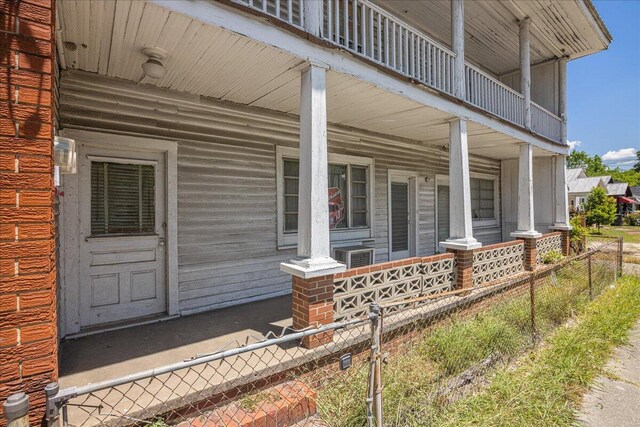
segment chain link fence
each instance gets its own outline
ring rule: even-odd
[[[276,426],[297,425],[332,426],[437,424],[446,414],[448,406],[486,387],[490,380],[490,373],[499,367],[508,367],[529,350],[543,343],[549,334],[579,313],[621,273],[621,241],[609,239],[588,241],[589,251],[537,270],[471,288],[371,305],[368,315],[302,331],[283,330],[281,334],[253,339],[170,365],[100,383],[60,390],[55,384],[47,387],[47,421],[50,426],[228,426]],[[302,341],[309,336],[321,337],[325,343],[314,349],[303,348]]]

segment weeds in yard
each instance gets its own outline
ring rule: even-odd
[[[500,375],[508,375],[509,370],[503,368],[532,348],[533,340],[529,286],[525,284],[516,289],[493,297],[487,301],[479,311],[460,311],[446,317],[440,323],[426,327],[413,339],[394,351],[383,371],[383,411],[385,415],[385,425],[399,425],[406,426],[444,423],[458,426],[448,414],[454,408],[463,408],[462,403],[475,398],[469,397],[492,385]],[[549,334],[577,314],[584,312],[589,302],[588,281],[577,265],[570,264],[557,274],[553,272],[536,283],[535,291],[535,316],[536,338],[546,339]],[[368,365],[363,363],[349,371],[350,381],[340,379],[320,390],[317,401],[320,418],[331,427],[366,425],[366,407],[365,403]],[[594,277],[601,277],[603,284],[610,276],[610,264],[593,262]],[[508,405],[508,390],[497,389],[496,394],[505,393],[501,405]],[[470,425],[459,418],[459,425]],[[487,422],[498,424],[499,418]],[[594,289],[594,294],[598,294],[600,289]],[[530,357],[536,358],[535,352]]]

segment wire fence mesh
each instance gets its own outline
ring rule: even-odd
[[[91,426],[262,426],[306,425],[323,426],[389,425],[394,426],[438,424],[452,404],[487,387],[495,369],[509,366],[531,349],[541,344],[556,328],[570,322],[621,273],[620,240],[594,239],[587,242],[588,251],[553,265],[540,266],[535,272],[518,274],[478,286],[415,298],[387,302],[378,308],[373,304],[368,315],[302,331],[286,330],[280,335],[231,344],[226,348],[163,367],[97,384],[61,390],[48,389],[48,425]],[[302,344],[309,335],[324,343],[312,350]]]

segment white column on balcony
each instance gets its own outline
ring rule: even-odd
[[[297,257],[290,262],[281,264],[281,270],[300,277],[307,278],[331,274],[345,270],[345,266],[330,258],[330,240],[328,202],[328,170],[326,92],[326,68],[323,64],[311,63],[301,72],[300,131],[298,211],[298,236]]]
[[[518,194],[517,231],[510,234],[513,237],[530,238],[542,236],[535,229],[534,213],[533,190],[533,149],[531,144],[523,143],[520,147],[518,178]]]
[[[571,228],[569,224],[568,199],[568,191],[566,175],[566,155],[556,155],[554,160],[555,162],[555,187],[554,192],[555,196],[554,225],[550,228],[557,230],[568,230]]]
[[[567,80],[566,76],[567,70],[567,64],[568,60],[565,56],[558,61],[559,67],[559,107],[558,109],[559,115],[562,121],[561,126],[561,141],[564,145],[568,144],[567,131]]]
[[[306,32],[318,37],[322,37],[323,15],[323,6],[324,2],[319,0],[318,1],[312,0],[312,1],[303,1],[303,26]]]
[[[519,45],[520,67],[520,93],[524,96],[525,104],[524,108],[525,114],[524,121],[526,129],[531,129],[531,77],[530,44],[530,21],[528,17],[523,19],[519,23]]]
[[[455,54],[454,63],[454,95],[460,99],[465,99],[466,92],[465,75],[464,31],[464,0],[451,0],[451,13],[452,45],[452,49]]]
[[[448,249],[463,250],[468,250],[481,247],[481,243],[476,240],[473,236],[471,205],[470,182],[467,133],[467,121],[460,119],[455,119],[450,124],[449,169],[449,195],[450,237],[440,245]]]

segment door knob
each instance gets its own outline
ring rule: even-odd
[[[164,247],[165,245],[165,239],[163,238],[159,238],[158,240],[158,244],[160,247]]]

